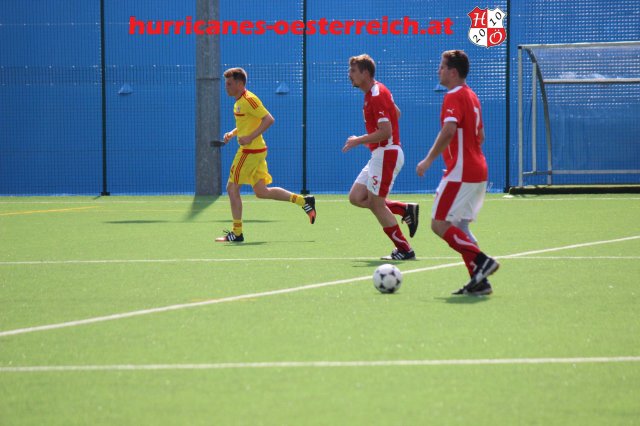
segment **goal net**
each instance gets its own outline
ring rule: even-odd
[[[640,184],[640,42],[627,42],[525,45],[518,46],[518,183],[520,187],[534,185],[607,185]]]

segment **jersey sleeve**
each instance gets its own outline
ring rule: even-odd
[[[370,107],[375,119],[376,124],[383,122],[390,122],[391,120],[390,109],[391,107],[395,108],[393,100],[389,94],[385,93],[380,93],[380,95],[371,98],[371,103]]]
[[[462,108],[458,102],[457,97],[447,94],[443,100],[442,109],[442,118],[443,124],[449,122],[454,122],[459,125],[462,120]]]
[[[247,102],[249,106],[247,113],[250,115],[261,119],[266,116],[269,112],[264,106],[261,101],[257,96],[247,96]]]

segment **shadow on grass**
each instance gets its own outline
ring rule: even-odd
[[[264,241],[255,241],[253,242],[242,242],[238,243],[234,242],[218,242],[217,244],[223,247],[235,247],[252,246],[264,245],[264,244],[268,243]]]
[[[274,244],[285,244],[308,243],[314,243],[317,241],[313,240],[302,241],[298,240],[272,240],[268,241],[246,241],[239,243],[223,242],[217,243],[226,247],[238,247],[255,245]]]
[[[244,219],[242,220],[243,224],[258,223],[265,223],[280,222],[277,220],[271,220],[251,219]],[[230,217],[226,219],[212,220],[206,222],[213,223],[232,223],[232,218]]]
[[[407,269],[412,266],[416,266],[413,261],[389,260],[385,260],[372,258],[371,260],[361,260],[363,259],[354,260],[354,264],[353,267],[358,268],[368,267],[367,268],[373,267],[377,267],[384,264],[391,264],[396,266],[399,270]],[[349,260],[347,257],[345,260]]]
[[[464,295],[452,296],[454,295],[447,297],[440,297],[435,300],[440,300],[446,303],[450,304],[454,304],[467,305],[481,303],[490,301],[490,297],[484,296],[474,296]]]
[[[170,221],[162,220],[123,220],[121,221],[106,221],[103,223],[112,224],[154,224],[163,223],[167,223]]]
[[[189,210],[185,216],[183,220],[187,222],[194,220],[198,216],[208,208],[214,204],[221,197],[217,196],[194,196],[192,203]]]

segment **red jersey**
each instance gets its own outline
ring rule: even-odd
[[[443,158],[447,169],[443,178],[449,181],[466,182],[472,183],[486,181],[488,176],[486,160],[481,148],[480,130],[483,129],[483,125],[480,102],[476,94],[466,84],[454,88],[445,94],[441,112],[441,125],[451,121],[457,123],[457,130],[448,146],[443,153]]]
[[[400,145],[398,121],[397,111],[395,105],[392,94],[382,83],[375,81],[371,89],[365,94],[363,112],[365,122],[366,130],[368,134],[374,133],[378,128],[378,123],[383,122],[391,122],[392,134],[388,140],[377,143],[373,143],[367,144],[370,150],[372,151],[381,146],[394,145]]]

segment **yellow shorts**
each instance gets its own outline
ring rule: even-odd
[[[260,180],[264,180],[265,185],[269,185],[273,180],[271,175],[269,174],[266,159],[267,153],[267,149],[247,150],[240,148],[236,154],[231,167],[228,181],[237,184],[247,184],[253,186]]]

